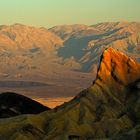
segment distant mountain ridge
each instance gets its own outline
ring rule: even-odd
[[[94,25],[89,26],[80,24],[70,25],[66,25],[56,26],[49,29],[32,27],[20,24],[16,24],[9,26],[4,25],[0,27],[0,49],[1,51],[0,56],[3,60],[1,63],[2,67],[5,67],[2,62],[4,61],[12,65],[12,64],[15,59],[18,60],[18,64],[13,65],[19,65],[18,68],[15,66],[11,66],[12,69],[16,68],[17,69],[24,69],[25,67],[29,69],[33,69],[39,67],[40,61],[44,61],[44,58],[46,58],[47,62],[56,62],[57,64],[61,64],[73,69],[77,69],[83,71],[90,71],[94,62],[94,64],[99,64],[99,60],[100,56],[105,48],[112,47],[126,53],[130,56],[140,61],[139,51],[140,41],[140,22],[104,22],[106,23],[101,23]],[[74,59],[71,65],[64,64],[70,61],[73,56]],[[41,60],[35,60],[36,56]],[[21,61],[25,63],[21,63]]]
[[[97,74],[96,78],[91,86],[80,93],[73,99],[67,103],[48,111],[43,112],[37,115],[31,115],[21,116],[0,121],[0,138],[6,139],[10,137],[11,140],[17,139],[18,140],[23,139],[27,140],[32,139],[37,140],[41,139],[48,140],[62,140],[60,139],[69,140],[73,139],[80,140],[78,139],[85,140],[92,139],[96,140],[101,139],[117,140],[124,139],[139,139],[140,137],[139,133],[140,123],[140,85],[140,64],[135,61],[127,56],[123,53],[112,48],[107,48],[101,56],[100,63]],[[6,127],[8,123],[9,127]]]
[[[58,50],[58,54],[63,57],[69,59],[72,55],[76,60],[76,61],[82,65],[82,69],[85,71],[89,71],[93,64],[99,64],[99,59],[104,49],[110,47],[117,49],[126,53],[130,56],[137,59],[139,62],[140,56],[139,56],[140,36],[140,23],[136,22],[104,22],[106,23],[101,23],[94,25],[90,26],[78,25],[71,25],[65,26],[67,25],[61,26],[56,27],[49,29],[58,35],[63,39],[64,38],[64,47],[63,47]],[[67,36],[67,39],[65,39],[64,36]]]
[[[66,25],[56,26],[49,29],[43,28],[32,27],[20,24],[16,24],[9,26],[4,25],[0,27],[0,77],[0,81],[11,81],[15,80],[24,81],[32,81],[44,83],[47,83],[55,87],[50,86],[43,90],[39,95],[48,90],[49,95],[61,96],[59,95],[72,96],[77,94],[81,89],[86,88],[89,83],[92,82],[92,78],[97,74],[97,69],[99,65],[101,55],[106,48],[111,47],[119,50],[125,53],[130,57],[137,60],[139,63],[140,59],[140,22],[107,22],[94,25],[84,25],[80,24],[72,25]],[[70,93],[67,95],[65,95],[65,90],[62,90],[61,85]],[[57,89],[57,94],[53,89]],[[16,89],[15,92],[21,92]],[[65,86],[61,84],[64,82]],[[27,93],[26,89],[23,90]]]
[[[62,42],[63,42],[60,38],[53,33],[44,28],[37,28],[24,25],[20,24],[13,24],[15,25],[7,26],[1,26],[0,29],[0,57],[1,61],[0,63],[1,67],[0,72],[0,76],[5,76],[5,77],[11,74],[16,77],[18,74],[22,76],[21,73],[28,72],[26,71],[31,71],[31,74],[40,69],[41,65],[43,65],[45,59],[45,65],[52,60],[52,61],[56,59],[57,58],[56,54],[56,50],[60,47],[62,46]]]

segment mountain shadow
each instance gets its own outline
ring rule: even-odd
[[[49,108],[29,98],[22,95],[16,94],[18,93],[8,92],[4,92],[6,93],[1,93],[0,96],[0,118],[5,118],[19,115],[24,114],[37,114],[44,111],[49,110]]]

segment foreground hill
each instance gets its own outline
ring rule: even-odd
[[[0,96],[0,118],[5,118],[19,115],[24,114],[37,114],[47,110],[49,110],[49,108],[45,106],[44,106],[37,102],[29,98],[25,97],[25,96],[10,92],[5,92],[7,93],[1,93]]]
[[[114,140],[127,139],[140,139],[140,134],[139,136],[140,128],[140,93],[140,64],[128,57],[122,53],[112,48],[107,48],[104,52],[101,57],[100,65],[98,71],[96,79],[93,83],[88,89],[84,90],[71,101],[61,106],[49,111],[46,111],[40,114],[36,115],[22,115],[18,117],[6,119],[0,119],[0,139],[21,140],[21,139],[28,140],[75,140],[104,139],[110,139]]]

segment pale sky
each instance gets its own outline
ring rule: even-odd
[[[6,24],[7,25],[17,23],[19,23],[33,26],[46,27],[48,28],[56,25],[67,24],[86,24],[90,25],[95,24],[100,22],[113,21],[136,21],[140,22],[140,0],[0,0],[0,25]]]

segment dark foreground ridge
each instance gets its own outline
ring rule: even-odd
[[[21,140],[21,139],[28,140],[101,140],[105,139],[112,140],[140,140],[140,65],[133,60],[122,53],[112,48],[107,48],[104,52],[101,58],[100,65],[98,70],[96,79],[90,87],[79,94],[71,101],[51,110],[42,112],[42,113],[35,115],[21,115],[14,118],[0,119],[0,139]]]
[[[49,108],[44,106],[37,102],[33,100],[22,95],[17,94],[12,92],[4,92],[6,93],[1,93],[0,96],[0,118],[3,118],[15,116],[23,114],[37,114],[44,111],[49,110]]]

